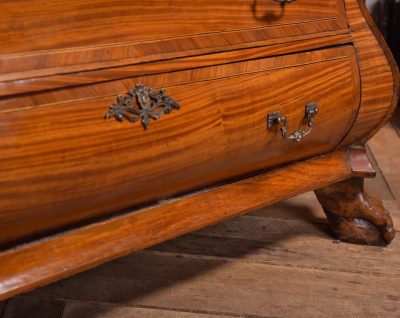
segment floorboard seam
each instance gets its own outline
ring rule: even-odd
[[[394,200],[396,200],[396,197],[388,181],[387,180],[385,175],[380,168],[377,160],[372,150],[369,146],[370,145],[366,144],[366,147],[368,151],[372,157],[372,158],[375,163],[375,164],[377,171],[378,169],[377,174],[379,173],[382,177],[384,181],[386,186]]]
[[[58,317],[63,318],[64,317],[64,313],[66,305],[66,303],[67,302],[63,301],[63,305],[60,316]]]
[[[162,254],[169,254],[173,256],[179,255],[183,255],[190,258],[201,259],[221,260],[228,262],[240,262],[250,264],[259,265],[280,267],[289,268],[295,268],[301,270],[307,270],[338,273],[357,274],[365,276],[370,276],[389,277],[387,278],[394,277],[398,277],[398,274],[395,273],[393,274],[374,272],[354,271],[332,270],[331,269],[306,267],[302,266],[290,265],[286,265],[270,263],[255,262],[243,260],[239,258],[232,258],[216,256],[204,255],[203,254],[199,255],[184,253],[179,253],[163,251],[151,250],[146,250],[153,253]],[[346,242],[341,244],[347,244]]]
[[[324,217],[316,217],[312,219],[307,220],[303,218],[289,217],[281,217],[265,215],[251,215],[252,212],[249,212],[249,214],[244,214],[238,217],[238,218],[242,217],[251,218],[266,218],[279,220],[288,221],[286,220],[298,221],[303,223],[312,224],[318,224],[329,225],[329,221]],[[225,222],[229,222],[229,219],[228,221]]]
[[[167,311],[176,312],[186,313],[201,314],[209,315],[222,316],[236,318],[240,317],[243,318],[279,318],[276,316],[263,316],[248,314],[236,314],[228,312],[222,312],[194,309],[176,308],[172,308],[160,306],[142,305],[137,305],[123,304],[110,302],[106,302],[87,300],[71,299],[67,298],[57,297],[56,299],[60,301],[64,301],[66,303],[76,303],[87,304],[102,305],[106,305],[112,307],[125,307],[129,308],[150,309]],[[42,299],[39,296],[38,299]]]

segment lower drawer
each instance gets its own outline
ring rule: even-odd
[[[335,148],[352,126],[359,106],[359,76],[353,48],[346,46],[337,48],[169,73],[124,80],[127,90],[139,81],[158,92],[159,87],[182,106],[156,119],[149,118],[150,125],[146,130],[140,122],[118,121],[113,118],[105,120],[104,115],[116,99],[115,95],[55,104],[0,113],[0,244],[59,229],[65,226],[142,205],[247,174],[327,152]],[[311,133],[299,142],[284,141],[278,124],[268,128],[266,114],[277,111],[286,116],[288,132],[308,129],[305,117],[305,105],[316,102],[319,112],[312,119],[314,127]],[[144,93],[143,108],[148,101]]]

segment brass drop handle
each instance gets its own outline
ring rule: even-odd
[[[299,142],[302,140],[312,132],[314,125],[312,118],[317,115],[318,111],[317,102],[313,102],[305,105],[305,119],[307,120],[309,129],[306,131],[300,130],[296,131],[288,136],[287,133],[287,120],[286,116],[281,116],[279,111],[272,112],[268,114],[267,118],[268,128],[270,128],[276,125],[282,124],[281,130],[282,138],[287,141]]]
[[[273,0],[278,2],[282,5],[283,5],[287,3],[291,3],[297,0]]]

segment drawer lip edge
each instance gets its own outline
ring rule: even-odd
[[[355,55],[354,47],[350,44],[347,43],[325,48],[318,48],[313,50],[307,51],[294,52],[289,54],[282,54],[271,56],[266,56],[249,58],[221,63],[190,68],[184,68],[176,70],[166,71],[161,73],[155,72],[151,72],[147,74],[124,78],[126,80],[138,78],[152,77],[164,74],[175,73],[212,68],[223,67],[227,65],[245,63],[253,61],[279,59],[289,56],[300,56],[303,54],[311,54],[321,52],[325,52],[329,53],[329,57],[323,57],[312,59],[309,61],[296,64],[286,62],[284,65],[276,65],[263,69],[259,69],[251,71],[233,73],[211,78],[205,78],[191,79],[187,81],[182,81],[178,83],[171,83],[161,86],[154,86],[153,89],[166,89],[171,87],[194,84],[211,80],[221,80],[235,76],[271,71],[288,68],[298,67],[312,64],[328,62],[334,60],[346,59],[351,58]],[[125,88],[123,90],[105,94],[96,94],[96,96],[87,96],[75,99],[59,100],[52,102],[41,103],[37,105],[32,103],[32,105],[21,107],[5,107],[6,103],[2,105],[0,100],[0,114],[18,111],[23,111],[45,107],[55,107],[58,105],[63,105],[76,102],[81,102],[112,97],[119,95],[125,95],[129,89]],[[86,85],[77,85],[85,90]],[[98,83],[88,84],[89,85],[97,85],[103,82]],[[120,79],[115,80],[106,82],[116,82]],[[63,87],[62,89],[67,89],[70,87]],[[0,97],[1,95],[1,87],[0,89]],[[41,93],[40,91],[35,93]]]
[[[345,32],[340,34],[330,35],[308,39],[301,39],[285,43],[278,43],[265,46],[257,46],[226,51],[189,56],[169,59],[170,58],[143,63],[125,65],[118,67],[113,67],[68,73],[61,73],[50,75],[26,77],[17,77],[11,80],[7,80],[7,73],[3,76],[6,80],[0,81],[0,98],[4,97],[17,96],[21,94],[34,93],[43,91],[95,84],[124,79],[135,76],[143,76],[176,71],[220,65],[239,62],[253,59],[270,58],[309,51],[310,52],[329,48],[349,45],[353,45],[353,40],[350,33]],[[175,69],[165,65],[172,61],[176,64]],[[192,64],[197,62],[199,66],[185,66],[185,64]],[[161,70],[153,70],[154,66],[159,66]],[[289,44],[293,46],[289,49],[284,49]],[[270,50],[265,51],[266,48]]]
[[[272,32],[288,33],[290,35],[282,36],[273,36],[249,34],[248,36],[255,39],[249,41],[226,44],[230,40],[223,37],[223,33],[216,33],[214,41],[219,41],[221,45],[215,45],[212,47],[202,47],[197,44],[192,48],[173,52],[166,52],[157,47],[153,42],[147,44],[142,42],[111,47],[104,46],[94,47],[89,47],[73,50],[62,50],[40,51],[30,53],[5,55],[0,55],[0,81],[12,81],[71,73],[77,73],[100,69],[119,67],[179,58],[233,51],[231,50],[245,49],[262,46],[267,47],[281,43],[289,43],[300,39],[305,41],[330,36],[351,34],[346,21],[342,18],[338,18],[327,21],[333,24],[342,23],[342,27],[332,26],[322,31],[304,32],[300,26],[294,31],[285,31],[285,28],[293,27],[294,25],[282,26],[283,30],[274,31],[274,27],[270,27]],[[107,56],[107,52],[114,52],[114,50],[121,50],[125,52],[133,49],[135,51],[143,51],[142,45],[151,45],[153,52],[148,54],[122,57],[115,59],[110,59],[102,61],[86,61],[78,62],[79,59],[90,53],[96,56]],[[71,60],[71,57],[65,58],[71,54],[76,54],[73,63],[69,61],[70,65],[59,64],[58,60]],[[180,45],[190,42],[191,37],[179,39],[176,45]],[[25,70],[21,70],[21,65],[35,65],[35,68]],[[19,68],[7,70],[3,68],[16,64]],[[165,46],[162,40],[154,43],[161,47]],[[317,24],[309,29],[318,29]],[[261,28],[255,31],[270,29],[268,28]],[[40,66],[41,63],[45,63],[44,65]],[[310,23],[303,23],[307,25]]]

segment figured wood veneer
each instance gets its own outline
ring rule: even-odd
[[[46,70],[41,75],[109,67],[183,56],[231,50],[246,47],[253,47],[255,42],[263,42],[263,45],[279,42],[283,38],[298,36],[317,37],[323,32],[343,33],[347,26],[342,0],[327,0],[299,1],[288,6],[282,6],[274,0],[259,1],[235,0],[203,0],[199,1],[185,0],[166,1],[162,0],[134,1],[123,2],[116,0],[103,1],[75,0],[66,1],[57,0],[52,2],[36,0],[34,1],[4,1],[0,3],[0,73],[14,73]],[[28,74],[24,78],[32,77],[36,73]],[[30,8],[25,10],[20,7]]]
[[[237,63],[233,64],[126,80],[126,87],[133,87],[137,81],[154,88],[165,88],[168,94],[181,104],[181,109],[152,123],[147,131],[139,124],[104,120],[103,116],[115,99],[116,95],[2,113],[0,117],[1,148],[0,195],[0,244],[55,230],[70,224],[127,209],[133,206],[165,198],[232,178],[332,150],[342,139],[354,121],[359,99],[359,85],[353,49],[349,47]],[[289,131],[304,128],[305,104],[318,101],[319,115],[315,118],[316,126],[312,134],[300,143],[287,143],[283,141],[277,128],[266,129],[266,114],[277,109],[287,116]],[[334,126],[338,129],[335,133],[325,128]],[[242,92],[258,92],[248,94]]]
[[[145,209],[131,212],[121,216],[97,223],[0,253],[0,300],[90,268],[111,259],[116,258],[209,225],[226,220],[232,217],[281,200],[291,196],[349,178],[353,172],[349,164],[349,152],[341,150],[330,154],[292,165],[288,167],[223,186],[201,191],[181,198],[173,199]]]
[[[202,0],[198,1],[127,1],[107,0],[54,2],[20,0],[0,3],[0,223],[0,242],[5,248],[0,254],[0,299],[26,291],[109,260],[205,226],[309,190],[315,190],[339,238],[353,242],[371,244],[388,244],[394,235],[391,220],[378,201],[367,196],[362,187],[362,178],[374,175],[365,155],[365,150],[350,145],[365,142],[388,119],[398,98],[399,80],[398,71],[390,54],[367,13],[362,0],[300,0],[281,6],[275,0],[257,1]],[[146,133],[139,123],[104,121],[104,115],[118,94],[124,94],[138,82],[155,89],[163,89],[181,104],[182,108],[152,123]],[[304,128],[304,106],[316,100],[319,111],[312,134],[299,143],[284,143],[278,128],[267,128],[266,117],[268,112],[279,111],[288,118],[288,133]]]
[[[66,3],[60,0],[55,0],[50,3],[44,0],[22,1],[17,2],[13,1],[2,1],[1,6],[0,39],[3,44],[0,50],[1,54],[10,53],[31,52],[37,50],[61,49],[74,47],[85,46],[89,43],[100,45],[106,45],[131,41],[138,42],[152,41],[168,38],[184,37],[195,34],[235,31],[277,25],[293,24],[318,20],[339,18],[338,0],[320,0],[309,2],[299,1],[290,6],[282,6],[274,1],[256,1],[238,0],[234,2],[225,0],[202,0],[194,2],[187,0],[147,0],[123,2],[114,0],[109,1],[93,0],[71,0]],[[20,10],[25,6],[29,6],[29,10]],[[27,37],[36,41],[23,41]]]
[[[164,58],[158,61],[143,63],[138,63],[125,66],[103,68],[91,70],[69,73],[66,68],[57,69],[57,74],[52,75],[48,73],[48,69],[31,71],[27,73],[16,72],[4,74],[0,74],[0,96],[5,96],[38,91],[45,91],[41,94],[49,94],[48,89],[67,88],[74,89],[74,87],[139,76],[197,68],[207,66],[218,65],[285,54],[309,51],[325,47],[343,45],[352,43],[352,39],[351,35],[347,33],[334,35],[330,35],[326,33],[320,33],[314,38],[304,36],[287,37],[268,45],[268,49],[265,48],[266,43],[257,42],[257,46],[249,48],[228,51],[217,53],[198,55],[173,59]],[[21,108],[23,104],[14,104],[24,100],[19,97],[13,97],[0,99],[0,110],[13,106]],[[20,78],[24,78],[23,82]]]
[[[342,142],[341,147],[354,143],[364,143],[370,138],[387,122],[397,105],[399,94],[399,70],[391,52],[382,36],[372,20],[362,0],[346,0],[346,9],[352,34],[361,76],[361,87],[362,91],[360,109],[354,126],[349,134]]]

